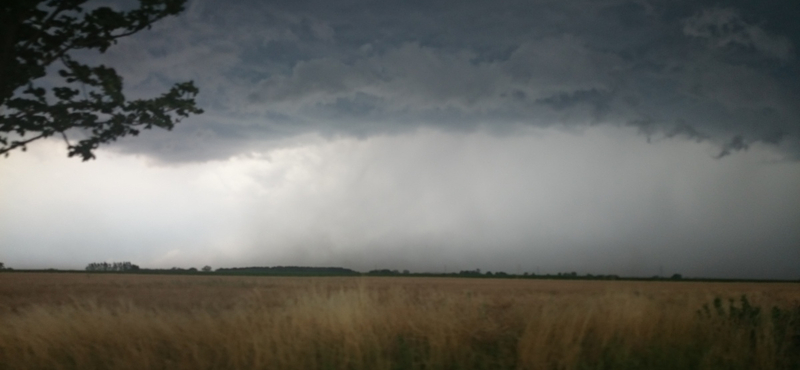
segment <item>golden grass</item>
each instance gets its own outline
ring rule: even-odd
[[[798,367],[791,331],[775,327],[767,307],[778,306],[783,314],[798,306],[799,284],[761,284],[453,279],[435,278],[309,278],[0,273],[0,369],[790,369]],[[720,314],[712,304],[708,313],[697,311],[717,297],[737,298],[744,294],[763,311],[757,322],[747,315],[733,315],[726,299]]]

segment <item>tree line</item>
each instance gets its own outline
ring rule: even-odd
[[[139,266],[131,263],[132,262],[110,262],[112,263],[104,262],[94,263],[90,263],[85,267],[86,271],[92,271],[115,272],[132,272],[140,270]]]
[[[522,274],[510,274],[502,271],[494,272],[478,269],[447,273],[420,273],[407,270],[385,269],[376,269],[363,273],[351,269],[339,267],[280,266],[239,267],[214,269],[207,265],[199,269],[193,267],[188,269],[176,267],[164,269],[141,268],[137,265],[127,261],[123,262],[97,262],[89,263],[84,270],[88,272],[115,272],[169,274],[178,274],[211,273],[223,275],[264,275],[287,276],[397,276],[452,277],[546,279],[606,280],[628,279],[639,280],[683,280],[683,275],[675,274],[669,277],[654,276],[649,278],[621,277],[617,275],[594,275],[590,274],[580,275],[575,272],[562,272],[555,274],[538,274],[526,272]],[[11,270],[0,261],[0,270]]]

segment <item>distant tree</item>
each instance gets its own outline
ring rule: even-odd
[[[404,275],[409,275],[410,273],[410,271],[406,269],[404,269],[403,272]]]
[[[193,267],[192,267],[187,270],[191,272],[196,272],[198,271],[197,268]]]
[[[110,265],[106,262],[102,262],[100,263],[89,263],[86,268],[87,271],[110,271]]]
[[[5,268],[4,263],[2,262],[0,262],[0,270],[4,270]]]
[[[382,269],[379,270],[375,269],[377,270],[372,270],[367,272],[368,275],[379,275],[383,276],[398,275],[400,271],[396,270]]]
[[[675,280],[680,280],[682,279],[682,275],[677,273],[675,274],[673,274],[670,279]]]
[[[105,262],[99,263],[90,263],[85,267],[86,271],[93,271],[116,272],[125,272],[138,271],[140,266],[130,263],[132,262],[115,262],[111,263]]]
[[[83,7],[87,0],[4,0],[0,6],[0,109],[0,154],[6,154],[18,147],[25,152],[27,143],[52,136],[60,136],[66,143],[69,156],[80,156],[84,161],[95,158],[93,151],[103,144],[128,135],[137,136],[140,130],[158,127],[169,130],[183,118],[203,112],[195,104],[194,98],[199,92],[191,81],[176,84],[166,93],[151,99],[127,100],[123,93],[123,81],[114,69],[103,65],[87,66],[73,59],[70,52],[78,50],[96,50],[103,53],[119,39],[149,28],[155,21],[182,12],[186,0],[139,0],[138,8],[127,11],[117,11],[107,6],[96,6],[88,12]],[[68,133],[81,139],[76,143],[69,142]],[[51,78],[41,81],[49,73]]]
[[[204,272],[210,272],[212,271],[212,267],[208,265],[207,265],[202,268],[203,273]]]
[[[463,270],[459,272],[459,275],[481,275],[480,270],[481,269],[477,269],[475,270]]]

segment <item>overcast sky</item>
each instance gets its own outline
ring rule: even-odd
[[[106,146],[89,163],[67,157],[63,141],[39,141],[0,162],[0,261],[13,268],[82,268],[91,261],[130,261],[145,267],[216,267],[288,265],[341,266],[363,271],[380,268],[438,272],[480,268],[485,271],[554,273],[561,272],[647,276],[677,273],[694,277],[800,278],[800,47],[800,3],[788,1],[728,1],[725,6],[706,1],[363,1],[226,1],[190,0],[182,15],[159,21],[152,29],[120,41],[106,53],[74,54],[86,63],[112,65],[123,78],[130,98],[158,95],[174,83],[192,79],[200,89],[198,103],[206,113],[184,120],[172,131],[153,131]]]

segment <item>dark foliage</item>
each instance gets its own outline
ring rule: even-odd
[[[198,90],[191,81],[176,84],[167,92],[153,99],[127,100],[123,93],[123,81],[114,69],[103,65],[95,66],[84,65],[70,56],[71,51],[83,49],[104,52],[118,40],[150,27],[154,22],[182,11],[185,0],[140,0],[139,8],[128,11],[117,11],[104,6],[87,11],[83,6],[88,0],[12,0],[0,3],[0,89],[0,154],[8,155],[11,150],[18,148],[25,151],[26,145],[32,141],[57,135],[66,141],[69,156],[80,156],[84,161],[94,158],[93,151],[103,144],[128,135],[136,136],[143,129],[158,127],[169,130],[182,118],[201,113],[194,100]],[[58,77],[50,75],[46,83],[42,81],[51,66],[58,66]],[[79,136],[80,140],[74,144],[69,141],[68,134]]]
[[[131,263],[132,262],[114,262],[110,263],[106,262],[99,263],[91,263],[86,266],[86,271],[98,272],[96,271],[105,272],[135,272],[140,270],[139,266]]]
[[[697,312],[699,317],[704,320],[715,320],[732,325],[746,335],[753,344],[757,339],[757,329],[766,325],[772,328],[773,339],[775,347],[781,351],[782,358],[786,367],[795,369],[800,368],[800,305],[792,308],[783,308],[774,306],[768,311],[759,306],[753,305],[746,296],[742,295],[739,300],[729,299],[726,306],[721,298],[716,297],[710,307],[707,303]]]

